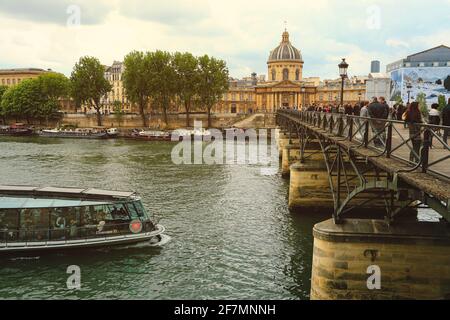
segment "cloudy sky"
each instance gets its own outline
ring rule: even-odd
[[[232,77],[242,77],[254,72],[265,74],[268,54],[281,40],[281,36],[286,24],[293,44],[301,50],[305,61],[304,76],[337,77],[337,65],[342,57],[346,57],[351,66],[349,72],[353,75],[363,75],[368,73],[371,59],[380,59],[382,66],[411,54],[442,44],[450,45],[450,0],[339,0],[286,0],[282,1],[266,0],[33,0],[0,0],[0,68],[25,67],[51,68],[69,75],[75,62],[83,55],[97,56],[104,64],[110,64],[115,60],[121,60],[131,50],[146,50],[189,51],[197,55],[208,54],[227,60]]]

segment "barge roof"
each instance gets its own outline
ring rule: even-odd
[[[0,186],[0,197],[10,196],[34,198],[68,199],[89,200],[103,200],[107,201],[122,200],[132,199],[138,195],[134,192],[112,191],[91,188],[87,189],[77,188],[44,187],[20,186]]]

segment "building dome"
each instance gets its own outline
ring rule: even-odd
[[[289,38],[289,34],[286,30],[283,34],[281,44],[272,51],[271,52],[270,54],[269,61],[267,62],[284,61],[288,60],[292,61],[303,62],[302,56],[299,50],[294,47],[290,42]]]

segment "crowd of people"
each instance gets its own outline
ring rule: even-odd
[[[429,124],[437,127],[430,127],[433,132],[430,136],[430,147],[433,147],[433,138],[438,137],[448,146],[448,138],[450,134],[450,98],[448,104],[439,112],[439,104],[432,104],[430,110],[426,115],[421,112],[419,103],[416,101],[409,103],[406,106],[402,103],[398,103],[392,106],[389,105],[384,97],[375,97],[370,101],[364,101],[354,105],[346,104],[342,106],[337,104],[321,105],[311,105],[307,107],[307,111],[323,112],[328,113],[338,113],[372,119],[370,122],[374,136],[373,141],[376,147],[380,148],[384,148],[386,141],[386,124],[385,120],[393,120],[402,121],[405,128],[409,128],[409,136],[412,146],[410,157],[410,162],[418,162],[420,159],[420,152],[424,139],[424,135],[420,124]],[[449,128],[442,128],[437,126],[444,126]]]

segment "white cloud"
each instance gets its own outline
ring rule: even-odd
[[[427,21],[419,28],[411,17],[412,11],[398,15],[398,8],[408,1],[398,1],[394,4],[386,0],[377,0],[382,16],[381,30],[367,30],[366,9],[376,2],[372,0],[336,1],[327,0],[274,2],[270,0],[227,1],[211,0],[190,1],[186,0],[145,1],[141,0],[103,0],[97,1],[77,0],[69,1],[82,6],[82,25],[78,28],[68,28],[60,19],[68,15],[62,10],[69,0],[39,0],[43,5],[37,13],[30,9],[22,12],[10,3],[23,0],[2,0],[0,7],[0,34],[2,55],[0,59],[0,67],[35,67],[50,68],[69,74],[75,62],[83,55],[97,56],[105,65],[121,59],[132,50],[148,50],[189,51],[198,55],[207,53],[221,58],[227,61],[232,76],[239,77],[247,75],[251,72],[266,73],[266,60],[271,49],[279,44],[286,19],[293,44],[302,51],[305,61],[304,76],[336,77],[338,64],[343,56],[350,62],[350,73],[355,74],[368,74],[371,60],[376,59],[386,64],[410,54],[441,44],[448,44],[450,37],[450,25],[444,22],[450,5],[440,4],[439,10],[434,11],[433,20],[440,21],[438,29]],[[83,16],[90,17],[91,23],[83,23]],[[430,9],[432,3],[439,0],[429,0]],[[37,0],[27,0],[32,4]]]
[[[386,45],[392,47],[396,48],[399,47],[409,48],[410,46],[411,45],[407,42],[396,39],[387,39],[386,41]]]

